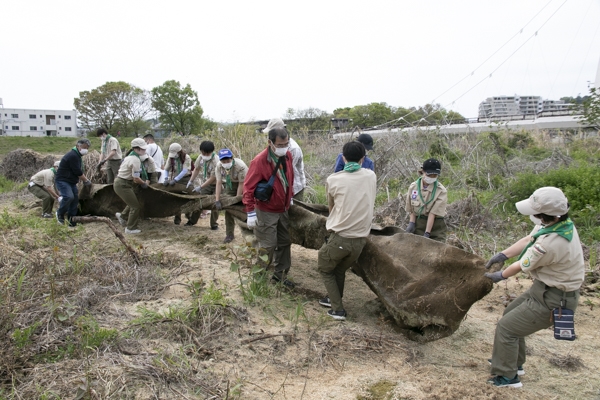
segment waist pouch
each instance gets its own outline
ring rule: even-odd
[[[269,201],[273,191],[273,186],[275,177],[274,175],[270,177],[269,181],[260,181],[257,185],[254,192],[254,196],[257,200],[265,202]]]
[[[558,340],[567,340],[572,341],[576,339],[574,328],[574,312],[575,311],[561,307],[553,309],[552,313],[554,324],[554,338]]]

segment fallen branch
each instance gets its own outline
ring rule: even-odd
[[[106,217],[92,216],[76,216],[72,218],[73,222],[80,223],[98,222],[102,222],[106,223],[116,236],[122,243],[126,248],[136,263],[140,262],[139,258],[139,254],[128,244],[123,235],[117,228],[113,223],[110,218]]]
[[[263,335],[253,338],[246,339],[241,342],[243,344],[247,344],[252,342],[280,336],[289,337],[293,336],[293,335],[288,333],[285,333],[281,334],[267,334]]]

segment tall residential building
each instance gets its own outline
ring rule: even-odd
[[[26,109],[14,109],[0,108],[0,126],[2,135],[11,136],[58,136],[75,137],[78,135],[77,126],[77,112],[74,110],[48,110]]]
[[[478,117],[486,119],[492,118],[513,117],[521,117],[526,118],[528,115],[534,117],[543,112],[568,112],[572,105],[565,103],[561,100],[545,100],[540,96],[521,96],[515,95],[513,96],[498,96],[488,98],[479,104],[479,108]]]

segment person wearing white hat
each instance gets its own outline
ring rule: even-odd
[[[507,259],[518,256],[518,260],[503,270],[484,274],[495,283],[502,281],[520,272],[525,272],[533,278],[533,284],[528,290],[508,305],[496,327],[491,364],[491,377],[487,382],[500,387],[522,387],[519,376],[524,374],[523,365],[526,359],[525,337],[552,325],[552,310],[561,307],[575,311],[578,305],[579,289],[584,280],[584,265],[583,252],[577,230],[568,215],[569,205],[564,193],[556,187],[543,187],[538,189],[527,199],[516,203],[516,208],[521,214],[529,215],[535,226],[530,234],[491,258],[486,265],[488,269],[495,264],[503,265]]]
[[[56,171],[61,161],[56,161],[52,167],[38,172],[31,177],[28,186],[28,190],[37,197],[42,200],[42,218],[53,218],[52,211],[54,200],[59,200],[59,194],[55,191],[54,186]]]
[[[113,186],[115,192],[127,205],[126,209],[121,213],[115,214],[120,223],[127,221],[125,232],[127,234],[136,234],[141,232],[138,226],[141,210],[140,204],[136,194],[137,188],[147,189],[150,182],[149,177],[141,158],[142,156],[146,155],[147,143],[141,138],[137,138],[132,140],[131,144],[132,150],[122,162]]]

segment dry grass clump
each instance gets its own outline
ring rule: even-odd
[[[573,356],[569,354],[563,355],[553,354],[555,355],[550,356],[548,360],[552,365],[556,366],[561,369],[573,372],[585,367],[580,357],[576,356]]]
[[[0,163],[0,174],[13,181],[20,182],[29,180],[33,175],[41,170],[51,168],[56,160],[53,156],[47,155],[42,155],[34,151],[27,149],[17,149],[10,152],[4,157]]]

